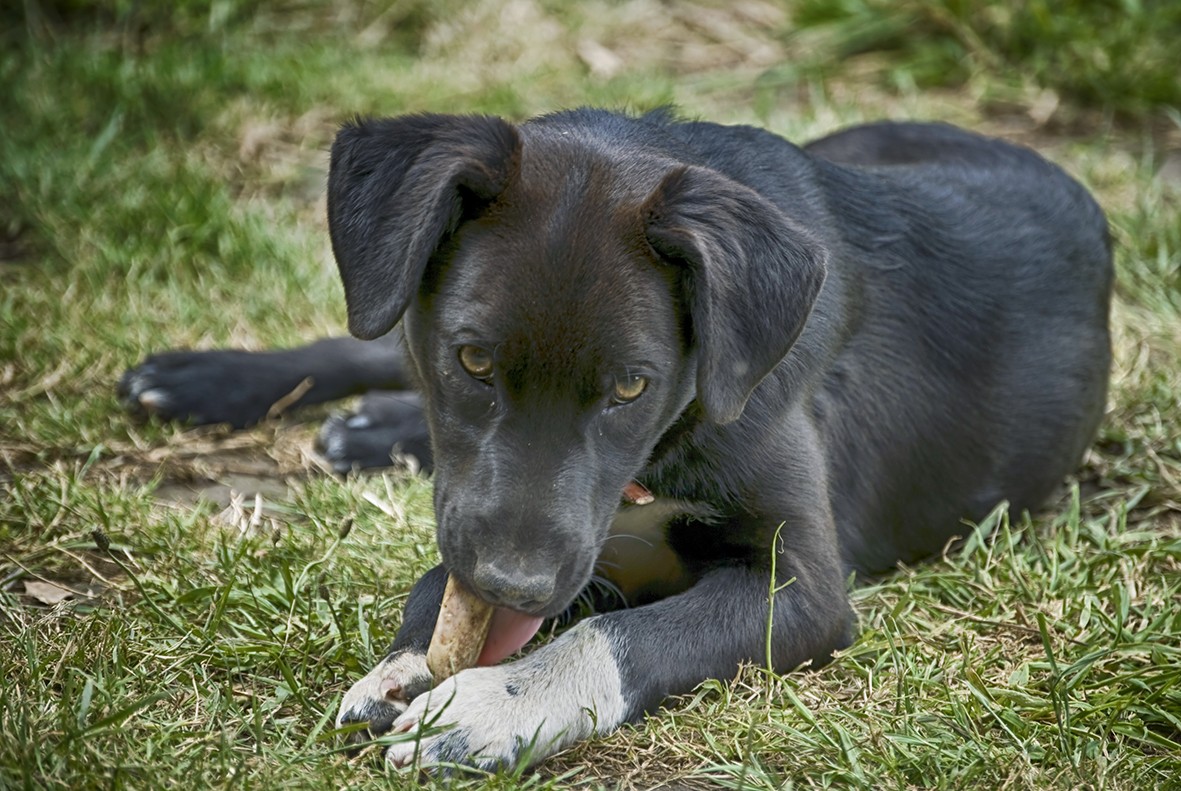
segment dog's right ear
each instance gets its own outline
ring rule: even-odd
[[[394,118],[361,120],[343,126],[332,147],[328,184],[328,218],[333,249],[345,290],[350,333],[369,340],[388,332],[400,318],[416,292],[429,259],[443,240],[457,228],[466,211],[493,200],[504,190],[519,161],[520,139],[515,127],[498,118],[482,116],[417,115]]]

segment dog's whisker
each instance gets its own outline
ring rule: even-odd
[[[599,544],[600,548],[604,546],[609,542],[616,539],[628,539],[640,542],[649,547],[656,546],[655,542],[644,536],[632,534],[611,533]]]

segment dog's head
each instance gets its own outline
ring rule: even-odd
[[[491,602],[540,616],[560,613],[586,583],[626,485],[639,473],[660,436],[695,398],[706,418],[722,424],[739,418],[754,388],[787,354],[803,328],[825,275],[820,246],[759,194],[711,169],[681,162],[648,137],[660,133],[634,120],[608,135],[581,128],[576,121],[515,126],[496,118],[427,115],[357,122],[342,129],[333,147],[329,184],[329,219],[334,250],[345,288],[351,331],[362,338],[380,337],[402,319],[409,353],[420,377],[435,454],[435,480],[439,546],[447,568]]]

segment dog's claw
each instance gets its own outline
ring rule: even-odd
[[[137,395],[138,405],[149,414],[166,410],[170,402],[167,392],[158,388],[153,388],[142,392]]]

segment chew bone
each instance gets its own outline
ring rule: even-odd
[[[465,669],[475,666],[486,641],[494,608],[479,598],[454,578],[449,574],[440,611],[426,657],[427,664],[436,684]]]

